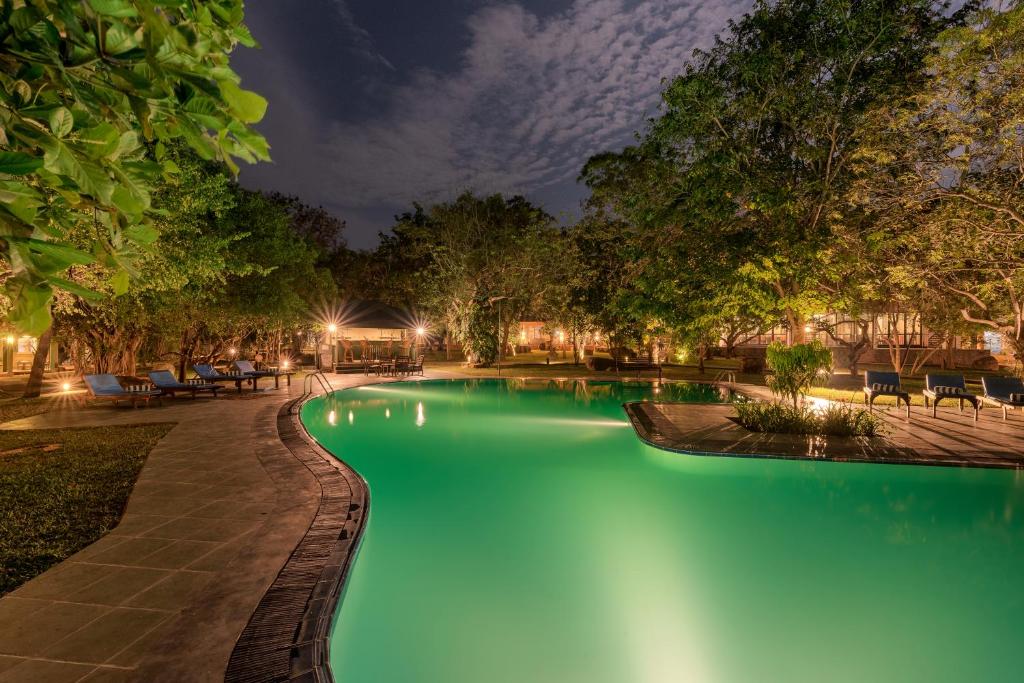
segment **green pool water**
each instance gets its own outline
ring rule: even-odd
[[[635,384],[474,380],[388,384],[346,390],[306,403],[301,418],[312,436],[365,477],[371,494],[369,522],[347,584],[331,638],[330,661],[338,682],[558,683],[1021,681],[1020,643],[1024,632],[1024,479],[1013,471],[686,456],[643,445],[629,424],[621,403],[636,400],[721,400],[716,391],[692,384],[654,388]]]

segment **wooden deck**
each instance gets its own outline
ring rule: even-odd
[[[1024,417],[1012,414],[1004,421],[1000,410],[988,408],[982,410],[978,422],[974,422],[972,410],[959,411],[955,406],[941,406],[935,419],[930,410],[915,406],[908,422],[905,410],[878,409],[874,412],[886,422],[885,437],[869,438],[814,437],[786,434],[769,434],[750,432],[734,421],[735,411],[732,406],[643,402],[628,404],[626,410],[639,436],[653,446],[689,454],[924,465],[1024,469]],[[765,388],[734,384],[735,390],[761,398],[767,397]]]

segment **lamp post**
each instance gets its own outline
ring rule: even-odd
[[[329,343],[331,351],[331,365],[332,363],[331,371],[334,372],[336,368],[337,358],[335,336],[337,329],[337,325],[332,322],[327,327],[329,335]]]
[[[422,339],[427,331],[423,325],[416,327],[415,332],[416,336],[415,341],[416,343],[414,351],[414,357],[419,355],[420,344],[422,343]]]

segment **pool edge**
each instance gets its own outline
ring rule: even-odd
[[[225,681],[282,680],[310,680],[326,683],[334,681],[329,659],[329,636],[348,575],[365,528],[369,509],[369,488],[359,473],[317,443],[300,420],[301,407],[316,396],[309,394],[286,403],[277,413],[278,438],[291,454],[309,470],[321,488],[320,502],[310,525],[259,602],[237,641],[225,673]]]

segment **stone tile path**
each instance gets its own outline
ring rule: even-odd
[[[636,403],[628,405],[627,410],[639,435],[653,445],[671,450],[702,454],[725,454],[754,457],[786,458],[906,464],[1014,468],[1024,468],[1024,418],[1012,414],[1005,422],[999,409],[986,408],[981,411],[978,422],[973,421],[973,411],[966,410],[962,413],[953,405],[941,405],[934,419],[929,408],[914,407],[908,422],[905,410],[876,407],[875,413],[885,421],[886,433],[883,439],[846,438],[754,433],[745,429],[731,419],[736,414],[732,406],[659,403]],[[765,387],[735,385],[736,390],[761,398],[771,398]]]
[[[277,438],[276,416],[282,404],[302,393],[299,381],[248,400],[209,399],[168,401],[164,408],[94,408],[49,413],[5,424],[4,429],[20,429],[170,422],[178,423],[149,455],[120,524],[110,534],[0,600],[0,682],[221,681],[235,643],[256,606],[313,520],[322,492],[316,479]],[[330,377],[336,389],[379,379],[348,374]]]

